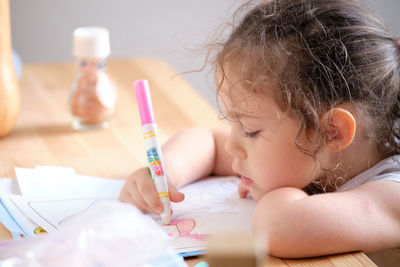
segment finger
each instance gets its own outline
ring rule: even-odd
[[[135,207],[141,211],[143,213],[151,213],[151,211],[140,203],[136,204]]]
[[[169,192],[170,196],[170,200],[173,202],[180,202],[184,200],[185,196],[184,194],[176,190],[170,190]]]
[[[247,198],[249,190],[241,181],[238,187],[239,196],[242,198]]]
[[[148,212],[143,206],[138,203],[134,199],[130,193],[126,191],[122,191],[119,197],[119,201],[124,202],[122,203],[127,203],[132,204],[142,212],[144,213]]]
[[[134,205],[136,204],[134,200],[130,191],[136,187],[136,184],[134,180],[128,179],[127,180],[121,190],[119,197],[119,201],[126,203],[134,204]]]
[[[151,209],[147,206],[145,201],[139,192],[137,188],[138,187],[137,182],[137,180],[133,179],[129,179],[125,184],[122,190],[121,189],[120,201],[130,203],[136,206],[141,211],[146,213],[151,212]]]
[[[163,206],[159,198],[158,199],[158,194],[156,190],[155,186],[151,179],[147,180],[142,180],[142,182],[138,184],[138,189],[139,193],[143,198],[144,202],[145,202],[152,212],[159,214],[163,211]]]
[[[170,200],[173,202],[180,202],[184,200],[185,196],[185,195],[177,190],[176,187],[170,184],[169,186],[169,190]]]
[[[149,213],[149,212],[153,212],[151,208],[150,208],[142,195],[139,191],[136,184],[136,186],[132,188],[131,189],[130,193],[135,205],[144,212]]]

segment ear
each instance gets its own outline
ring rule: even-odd
[[[344,109],[340,108],[333,108],[325,113],[321,118],[321,122],[322,126],[327,133],[326,138],[326,147],[332,152],[338,152],[349,146],[352,142],[354,140],[356,127],[356,122],[354,116],[348,111]]]

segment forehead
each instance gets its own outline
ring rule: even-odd
[[[246,86],[241,85],[240,83],[232,84],[226,82],[222,84],[222,85],[218,94],[222,109],[226,116],[241,117],[245,116],[248,117],[262,117],[264,114],[273,112],[275,113],[280,110],[273,95],[274,88],[262,88],[262,90],[252,90]]]

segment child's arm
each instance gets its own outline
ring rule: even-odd
[[[169,181],[169,190],[171,201],[176,202],[182,201],[184,196],[175,189],[194,181],[200,178],[212,175],[229,175],[233,174],[232,167],[232,157],[224,150],[224,144],[229,131],[226,129],[220,129],[210,130],[199,128],[183,130],[171,138],[163,147],[163,158],[165,166],[165,171]],[[143,211],[148,212],[161,213],[162,206],[147,168],[140,168],[130,175],[122,188],[119,199],[124,202],[132,203]]]
[[[191,128],[178,133],[169,140],[163,147],[163,152],[166,172],[172,184],[179,188],[200,178],[212,175],[231,175],[234,173],[232,169],[232,156],[227,153],[225,149],[225,143],[228,133],[228,129],[214,129],[210,130],[201,128]]]
[[[400,247],[400,187],[400,183],[392,181],[377,181],[363,185],[356,189],[346,192],[331,193],[308,196],[301,190],[294,188],[279,188],[268,193],[261,198],[256,208],[253,220],[254,231],[268,241],[270,254],[280,257],[308,257],[354,251],[374,251],[385,248]]]

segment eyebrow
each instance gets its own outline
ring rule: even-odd
[[[250,113],[248,113],[237,111],[231,111],[230,114],[235,117],[238,118],[244,118],[242,117],[248,118],[252,118],[257,119],[260,117],[258,116],[254,114],[254,115]]]

